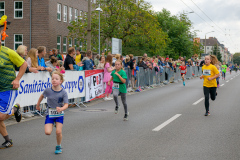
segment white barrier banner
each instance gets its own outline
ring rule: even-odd
[[[88,101],[93,100],[97,98],[103,98],[104,96],[104,92],[103,75],[104,75],[103,70],[86,70],[85,73],[86,87],[85,85],[86,89],[85,101]]]
[[[20,86],[18,90],[18,96],[15,102],[20,104],[22,106],[36,105],[37,102],[41,94],[43,93],[44,89],[51,87],[51,77],[49,73],[50,72],[40,72],[38,73],[30,73],[24,74],[20,81]],[[64,76],[65,81],[63,82],[62,87],[67,91],[69,99],[73,98],[84,97],[85,95],[84,75],[85,76],[83,71],[66,71],[65,75]],[[46,99],[43,99],[42,103],[46,103]]]

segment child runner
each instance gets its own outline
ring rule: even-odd
[[[185,64],[184,60],[179,68],[181,73],[181,75],[183,82],[184,87],[185,85],[185,81],[184,76],[186,75],[187,69],[185,65]]]
[[[221,65],[222,71],[222,80],[224,77],[224,81],[226,76],[226,71],[227,67],[224,61],[222,67]]]
[[[55,152],[55,154],[59,154],[62,153],[61,143],[62,139],[62,131],[64,116],[64,112],[68,107],[68,97],[67,93],[61,86],[64,80],[62,74],[56,71],[55,70],[52,74],[52,87],[50,88],[46,88],[43,93],[40,97],[37,104],[37,110],[40,110],[40,104],[43,99],[43,98],[47,98],[47,114],[45,122],[45,134],[50,136],[53,129],[54,122],[56,124],[56,128],[57,144]]]
[[[214,101],[216,97],[216,91],[217,85],[216,78],[220,77],[219,76],[219,72],[215,66],[214,66],[218,61],[216,56],[212,55],[207,55],[209,56],[205,56],[205,65],[202,67],[202,71],[203,73],[201,77],[200,75],[200,79],[204,79],[203,85],[203,89],[205,98],[205,106],[206,112],[205,116],[209,116],[210,115],[209,108],[209,93],[211,98]]]
[[[114,100],[116,104],[115,110],[115,114],[119,113],[118,112],[119,107],[118,100],[118,95],[120,92],[122,102],[124,107],[125,113],[124,117],[124,121],[127,121],[128,119],[129,112],[127,110],[127,104],[126,99],[127,91],[125,83],[126,83],[127,76],[125,72],[122,68],[122,62],[121,60],[117,60],[115,63],[115,69],[116,70],[112,71],[111,76],[112,76],[108,83],[108,85],[110,85],[112,80],[113,82],[113,94]]]

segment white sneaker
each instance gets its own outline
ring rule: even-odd
[[[108,98],[106,97],[102,98],[106,101],[108,101]]]
[[[106,97],[110,100],[114,99],[113,98],[109,96],[110,97]]]

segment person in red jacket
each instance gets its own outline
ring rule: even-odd
[[[187,67],[185,66],[185,62],[183,61],[180,67],[179,67],[181,75],[183,82],[184,87],[185,85],[185,78],[184,78],[186,74],[187,70]]]

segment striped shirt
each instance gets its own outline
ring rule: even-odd
[[[2,92],[12,90],[13,90],[12,81],[15,80],[16,76],[15,69],[15,64],[18,68],[19,67],[25,62],[23,58],[19,56],[16,52],[6,47],[2,46],[1,45],[0,56],[0,92]]]

